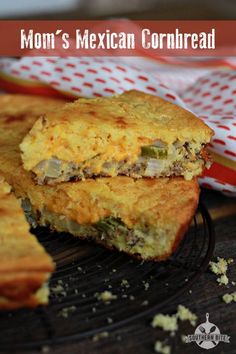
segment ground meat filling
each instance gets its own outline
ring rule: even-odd
[[[39,184],[47,183],[49,184],[55,182],[75,180],[90,178],[97,176],[105,176],[126,175],[134,178],[147,177],[183,176],[187,179],[191,179],[195,176],[200,175],[204,166],[209,167],[210,163],[204,144],[200,145],[185,143],[184,145],[177,142],[168,150],[165,144],[159,142],[156,144],[142,147],[141,154],[135,163],[131,164],[125,160],[119,162],[115,161],[105,162],[102,166],[100,174],[95,174],[92,167],[92,162],[90,168],[71,162],[65,162],[53,157],[51,159],[41,161],[33,170],[37,176],[37,180]],[[97,155],[94,159],[100,159]],[[88,164],[86,160],[86,165]]]

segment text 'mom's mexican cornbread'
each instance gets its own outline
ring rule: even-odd
[[[46,304],[48,301],[48,296],[49,292],[46,283],[54,267],[52,260],[46,253],[35,237],[29,231],[29,225],[26,220],[22,209],[19,202],[11,192],[11,188],[0,175],[0,201],[1,205],[0,212],[0,309],[12,309],[20,307],[34,307],[40,304]]]
[[[18,144],[11,144],[10,132],[12,128],[11,122],[6,126],[4,119],[0,119],[0,131],[3,123],[8,137],[0,146],[0,171],[8,182],[13,186],[16,196],[22,200],[26,211],[40,225],[48,226],[58,231],[66,231],[83,239],[91,239],[109,248],[114,248],[143,259],[162,260],[168,258],[176,248],[187,229],[198,204],[199,190],[196,180],[187,181],[180,177],[172,178],[150,179],[144,178],[135,180],[125,176],[119,176],[112,178],[87,179],[83,181],[60,183],[56,185],[36,185],[30,173],[23,168]],[[19,133],[18,141],[22,136],[22,125],[24,125],[24,131],[27,131],[32,123],[25,119],[14,122],[14,131]],[[16,107],[14,95],[8,104]],[[43,106],[44,102],[39,100],[38,104]],[[0,112],[1,110],[1,97],[0,99]],[[21,129],[16,129],[18,124]]]
[[[92,99],[79,99],[75,102],[67,104],[63,108],[40,117],[21,144],[22,156],[25,169],[34,173],[39,184],[82,179],[98,176],[111,176],[124,175],[136,178],[143,177],[183,176],[188,180],[201,174],[204,167],[209,165],[208,156],[204,148],[212,136],[212,130],[199,119],[189,112],[180,107],[154,96],[137,91],[128,91],[121,95]]]

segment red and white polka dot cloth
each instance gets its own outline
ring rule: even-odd
[[[210,147],[214,162],[210,170],[206,171],[204,176],[199,179],[202,186],[218,190],[229,196],[236,196],[236,71],[232,70],[215,71],[203,68],[193,70],[193,76],[190,68],[181,68],[166,72],[167,67],[165,67],[166,76],[158,65],[155,70],[148,70],[148,64],[145,71],[141,67],[145,66],[140,64],[140,58],[132,61],[137,65],[132,64],[131,59],[125,62],[125,58],[83,57],[78,58],[72,57],[63,58],[53,57],[24,57],[20,59],[1,58],[0,63],[0,78],[1,88],[6,91],[23,93],[76,97],[80,96],[89,97],[109,96],[126,90],[135,89],[159,96],[171,102],[182,106],[192,111],[215,131]],[[174,89],[169,90],[168,85]]]

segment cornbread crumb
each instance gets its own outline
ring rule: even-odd
[[[148,300],[144,300],[141,305],[143,306],[147,306],[149,303],[149,301]]]
[[[217,283],[218,281],[219,285],[227,285],[229,282],[229,280],[227,276],[225,275],[227,274],[225,274],[221,275],[218,279],[217,277]]]
[[[109,301],[117,299],[117,295],[112,294],[112,292],[106,290],[106,291],[103,292],[99,294],[97,294],[97,299],[100,300],[104,301],[105,302],[109,302]]]
[[[143,281],[143,283],[145,291],[147,291],[149,289],[150,285],[148,282]]]
[[[48,346],[44,346],[41,348],[41,352],[44,354],[45,354],[50,352],[50,347]]]
[[[64,289],[61,284],[58,283],[56,286],[50,288],[51,292],[57,295],[58,294],[62,295],[66,295],[66,291],[65,293]]]
[[[68,318],[70,314],[74,312],[76,310],[76,306],[69,306],[71,307],[66,307],[60,310],[58,314],[58,317],[61,317]]]
[[[171,315],[173,316],[161,314],[158,314],[154,316],[151,326],[155,328],[158,327],[162,328],[165,331],[176,331],[178,328],[177,319],[176,315]]]
[[[171,352],[171,347],[167,345],[165,345],[160,341],[156,341],[154,347],[155,352],[157,353],[166,354],[170,354]]]
[[[229,281],[228,277],[227,276],[228,265],[232,263],[234,259],[230,258],[227,260],[223,258],[217,257],[217,262],[213,262],[213,261],[209,263],[210,268],[213,273],[217,275],[219,275],[221,276],[217,278],[217,283],[218,281],[219,285],[228,285]]]
[[[236,283],[233,281],[231,283],[234,287]]]
[[[160,314],[155,315],[151,324],[153,328],[157,327],[161,327],[164,331],[168,331],[172,332],[171,335],[174,336],[176,331],[178,330],[178,320],[184,321],[188,320],[194,327],[196,324],[197,316],[190,311],[189,309],[182,305],[178,305],[177,311],[176,314],[172,315],[168,315]]]
[[[236,302],[236,292],[232,292],[234,293],[229,293],[231,294],[228,293],[224,295],[223,296],[222,298],[225,303],[228,304],[232,302]]]
[[[130,295],[129,298],[132,302],[133,301],[135,300],[135,297],[132,295]]]
[[[109,335],[109,333],[105,331],[100,333],[99,333],[93,336],[92,340],[95,342],[99,341],[100,340],[108,337]]]
[[[184,343],[186,343],[187,337],[186,335],[181,335],[181,341]]]
[[[112,324],[113,323],[113,319],[109,317],[107,319],[108,324]]]
[[[129,288],[130,286],[130,285],[127,279],[122,279],[121,284],[122,288],[123,287]]]
[[[211,261],[209,264],[211,270],[214,274],[218,275],[225,274],[227,272],[228,266],[227,261],[223,258],[217,257],[217,262],[215,262]]]
[[[176,316],[182,321],[184,321],[188,320],[191,324],[193,326],[197,325],[196,324],[197,316],[190,311],[189,309],[182,305],[178,305]]]
[[[233,259],[231,258],[227,260],[223,258],[219,257],[217,257],[217,262],[210,262],[209,264],[211,269],[213,273],[218,274],[216,275],[226,274],[226,273],[228,269],[228,265],[232,263],[233,261]]]

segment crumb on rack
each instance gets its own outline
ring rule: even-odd
[[[182,305],[178,305],[177,311],[176,315],[179,320],[184,321],[188,320],[191,324],[192,326],[196,326],[197,316],[193,313],[186,307]]]
[[[64,296],[64,298],[67,294],[67,293],[65,288],[69,286],[68,285],[64,283],[63,282],[62,280],[58,280],[57,284],[54,286],[50,287],[50,290],[52,294],[58,296],[56,295]]]
[[[129,288],[130,286],[130,285],[127,279],[122,279],[121,284],[122,287]]]
[[[150,286],[149,282],[143,281],[143,283],[145,291],[147,291],[148,290]]]
[[[226,274],[221,275],[218,279],[217,277],[217,280],[218,284],[219,282],[219,285],[228,285],[229,281],[228,276],[227,278]]]
[[[158,314],[154,316],[152,323],[152,327],[157,328],[155,327],[159,327],[161,328],[165,331],[176,331],[178,328],[177,319],[176,315],[171,315],[173,316],[161,314]]]
[[[75,306],[71,306],[63,308],[58,312],[58,317],[61,317],[68,318],[70,314],[76,311],[77,307]]]
[[[141,305],[143,306],[147,306],[149,303],[149,301],[148,300],[144,300]]]
[[[50,351],[50,347],[45,345],[46,346],[42,346],[41,348],[41,352],[44,354],[51,352]]]
[[[51,292],[55,294],[55,295],[59,294],[62,295],[66,295],[66,293],[62,285],[58,283],[58,284],[50,288]]]
[[[93,339],[93,343],[94,342],[100,341],[100,340],[108,337],[109,335],[110,334],[106,331],[99,333],[93,336],[92,341]]]
[[[154,347],[155,352],[157,353],[166,354],[170,354],[171,352],[171,347],[168,345],[163,344],[161,341],[156,341]]]
[[[194,327],[196,324],[197,316],[193,313],[186,307],[180,304],[177,308],[177,312],[175,314],[171,315],[158,314],[154,316],[152,323],[151,322],[152,327],[159,327],[165,331],[170,331],[174,335],[175,333],[178,329],[178,320],[183,321],[189,321]]]
[[[96,295],[97,299],[105,302],[111,302],[109,301],[117,299],[117,295],[112,294],[112,292],[105,290],[107,291],[105,291],[101,293],[97,293]]]
[[[224,294],[222,298],[225,303],[228,304],[232,302],[236,302],[236,292],[232,292],[234,293],[230,293]]]
[[[229,260],[219,257],[217,257],[217,262],[215,262],[211,261],[209,264],[210,269],[214,274],[219,275],[221,276],[217,278],[217,283],[218,281],[219,285],[228,285],[229,281],[227,274],[228,266],[229,264],[233,263],[233,259],[231,258],[227,259]]]
[[[215,262],[211,261],[209,264],[211,270],[214,274],[219,275],[226,274],[228,267],[228,265],[227,260],[226,260],[223,258],[217,257],[217,262]]]

